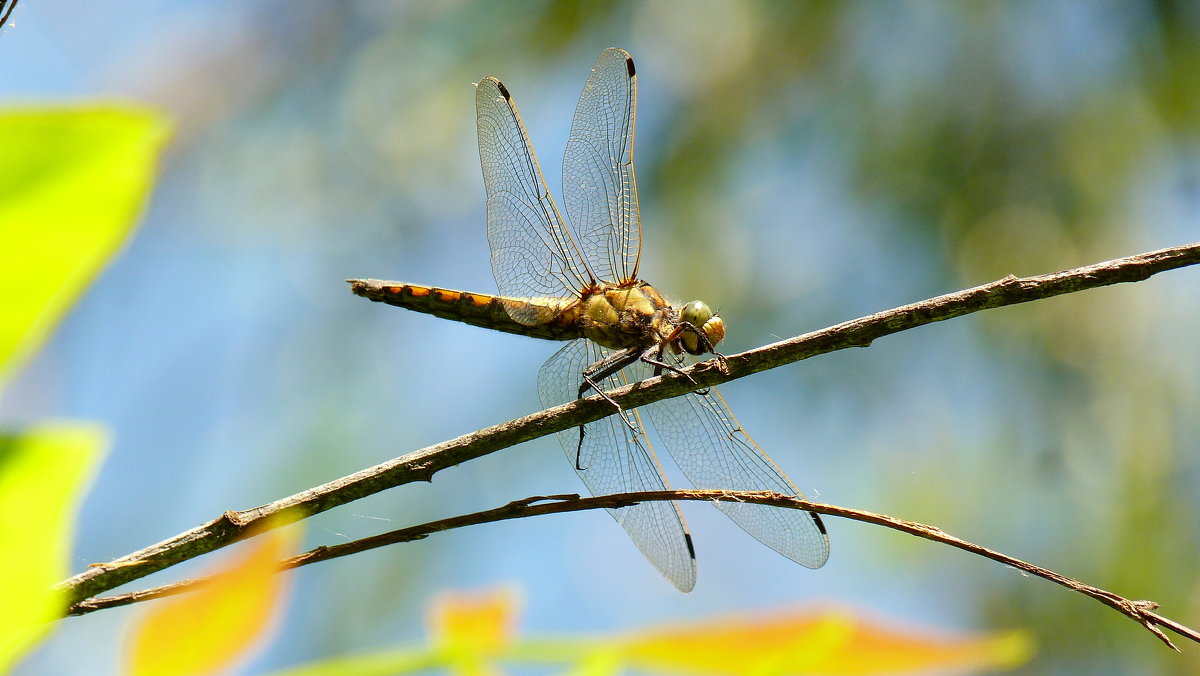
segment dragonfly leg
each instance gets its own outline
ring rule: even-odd
[[[582,449],[586,431],[586,425],[579,425],[579,438],[577,444],[575,467],[576,471],[583,471],[588,469],[582,465]],[[616,415],[620,416],[622,420],[630,430],[635,437],[640,434],[639,428],[626,417],[624,412],[618,408]]]
[[[577,449],[575,463],[575,469],[578,471],[582,471],[586,469],[581,463],[582,448],[585,434],[585,425],[579,425],[579,440],[577,445]]]
[[[578,397],[583,398],[590,389],[614,406],[622,420],[635,436],[640,433],[638,427],[626,417],[619,404],[606,393],[600,386],[600,382],[618,372],[638,359],[639,356],[635,348],[614,353],[588,366],[582,373],[582,382],[578,391]],[[585,425],[580,425],[579,430],[579,438],[575,466],[577,470],[581,471],[585,469],[581,463],[582,448],[585,435]]]
[[[614,353],[588,366],[582,373],[582,382],[577,393],[580,398],[584,397],[588,390],[592,390],[610,402],[620,412],[620,406],[600,387],[600,382],[618,372],[638,359],[639,355],[635,348],[631,348]]]
[[[655,367],[655,375],[660,375],[662,370],[668,370],[687,379],[694,384],[699,384],[690,375],[677,366],[662,360],[665,343],[646,350],[639,356],[642,361]]]

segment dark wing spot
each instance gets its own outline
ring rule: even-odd
[[[628,75],[632,78],[636,75],[635,68],[632,58],[627,56],[626,61]]]
[[[498,80],[496,80],[496,84],[500,92],[506,101],[511,101],[511,96],[506,87]]]
[[[811,518],[812,517],[815,524],[821,533],[827,535],[827,531],[824,525],[822,520],[818,514],[814,513],[810,513]]]
[[[693,541],[690,533],[685,533],[685,538],[690,558],[694,560],[696,559]]]

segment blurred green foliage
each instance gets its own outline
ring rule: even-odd
[[[67,576],[77,508],[108,445],[107,434],[99,427],[58,423],[33,426],[17,431],[0,431],[0,592],[5,597],[4,612],[0,614],[0,669],[5,672],[48,631],[65,610],[66,598],[51,587]]]
[[[0,385],[42,342],[103,266],[110,261],[135,225],[153,181],[156,162],[168,136],[168,124],[159,113],[132,106],[100,106],[0,108],[0,272]]]
[[[111,105],[0,108],[0,371],[0,386],[38,348],[132,231],[155,176],[155,164],[167,137],[168,124],[160,114],[140,107]],[[5,600],[0,619],[0,671],[7,671],[65,612],[66,598],[52,587],[67,576],[78,506],[108,446],[108,432],[100,426],[58,422],[0,429],[0,594]]]

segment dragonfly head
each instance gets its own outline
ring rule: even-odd
[[[709,344],[705,346],[696,333],[689,330],[683,331],[679,337],[680,347],[689,354],[696,355],[704,354],[708,348],[714,347],[725,337],[725,327],[722,319],[718,316],[704,303],[697,300],[689,303],[683,307],[680,316],[681,321],[685,322],[704,334]]]

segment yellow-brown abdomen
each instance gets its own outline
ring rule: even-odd
[[[368,279],[364,280],[349,280],[353,292],[368,299],[436,316],[490,329],[549,340],[569,340],[581,336],[572,311],[577,302],[566,302],[556,299],[545,299],[543,304],[534,299],[506,299],[495,295],[474,293],[399,282]],[[525,325],[511,318],[508,307],[514,304],[521,306],[537,305],[549,320],[541,324]]]

